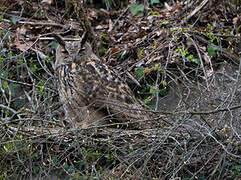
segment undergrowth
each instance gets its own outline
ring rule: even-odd
[[[186,9],[186,14],[177,15],[176,11],[181,4],[171,5],[167,11],[159,1],[150,1],[150,6],[145,7],[143,3],[131,4],[130,11],[122,11],[109,14],[102,10],[88,9],[89,17],[92,24],[100,24],[95,30],[99,36],[98,48],[103,61],[113,68],[129,85],[139,99],[157,114],[157,118],[151,120],[159,123],[166,122],[167,126],[145,130],[112,129],[107,127],[96,127],[73,130],[66,129],[62,104],[60,103],[54,70],[56,44],[48,35],[54,32],[67,32],[74,33],[81,29],[74,10],[69,15],[62,1],[51,5],[46,9],[37,1],[15,2],[16,8],[21,7],[24,14],[12,14],[16,9],[6,1],[1,5],[0,20],[1,27],[0,32],[0,127],[0,179],[30,179],[36,177],[44,179],[50,178],[53,173],[60,179],[172,179],[176,178],[185,179],[238,179],[241,173],[240,124],[240,101],[240,74],[241,70],[240,61],[240,22],[229,25],[238,17],[235,8],[231,5],[227,7],[227,2],[212,0],[188,21],[192,26],[182,22],[187,16],[190,9]],[[163,103],[174,108],[162,111]],[[110,1],[110,6],[118,7],[123,5]],[[170,22],[170,11],[177,18]],[[210,13],[216,13],[216,20],[209,17]],[[46,23],[49,17],[53,19],[53,24]],[[28,16],[29,4],[34,5]],[[193,8],[201,5],[195,2]],[[42,9],[36,8],[38,4]],[[224,14],[220,13],[222,9]]]

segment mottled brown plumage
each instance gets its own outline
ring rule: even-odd
[[[55,38],[60,44],[56,52],[56,60],[55,69],[58,75],[59,95],[62,103],[64,104],[64,108],[66,112],[66,117],[71,123],[73,127],[87,127],[93,125],[100,125],[112,122],[114,123],[133,122],[140,120],[146,120],[150,119],[149,115],[145,112],[142,112],[143,108],[139,101],[134,96],[128,85],[109,67],[102,62],[93,52],[91,47],[84,37],[77,41],[63,41],[61,37],[55,35]],[[137,123],[124,127],[141,128],[148,127],[146,122],[142,123]]]

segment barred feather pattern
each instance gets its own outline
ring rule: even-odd
[[[101,61],[93,52],[89,43],[85,43],[80,52],[73,61],[70,54],[66,53],[67,47],[59,47],[56,53],[56,71],[58,76],[59,94],[61,102],[63,103],[66,114],[66,118],[70,121],[71,126],[85,128],[90,126],[114,123],[129,123],[129,125],[124,125],[121,127],[141,128],[150,128],[148,123],[144,121],[150,120],[151,114],[146,112],[141,103],[137,100],[129,87],[114,70],[103,63]],[[134,123],[139,120],[145,122]]]

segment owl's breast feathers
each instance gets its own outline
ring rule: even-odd
[[[97,57],[91,58],[88,56],[84,56],[78,58],[77,62],[69,62],[60,65],[57,69],[59,73],[59,82],[62,88],[60,90],[65,92],[65,96],[72,97],[70,98],[80,102],[76,104],[85,104],[90,107],[101,110],[105,109],[108,114],[114,114],[115,117],[120,118],[120,122],[129,121],[132,119],[139,119],[145,120],[150,119],[146,112],[142,112],[143,108],[139,101],[135,98],[132,92],[127,84],[110,68],[106,65],[102,63]]]
[[[55,70],[58,75],[59,94],[61,102],[63,103],[67,119],[69,119],[73,126],[79,127],[78,122],[81,122],[80,126],[85,127],[92,125],[104,124],[98,122],[100,121],[106,123],[106,121],[110,122],[125,123],[133,123],[139,120],[141,121],[149,120],[151,114],[146,112],[139,101],[137,100],[127,84],[122,80],[120,76],[109,67],[101,62],[101,61],[93,52],[90,44],[86,42],[86,32],[78,41],[65,41],[61,36],[53,35],[55,39],[60,45],[56,52],[56,57]],[[142,127],[146,128],[149,123],[143,122],[134,127]]]

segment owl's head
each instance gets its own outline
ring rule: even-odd
[[[55,35],[57,34],[52,35],[54,38],[59,44],[59,46],[56,51],[56,62],[55,67],[56,67],[61,64],[68,62],[76,62],[78,58],[78,57],[86,55],[89,51],[92,51],[91,47],[87,41],[87,33],[85,33],[81,36],[83,37],[65,38],[64,38],[59,35]]]

